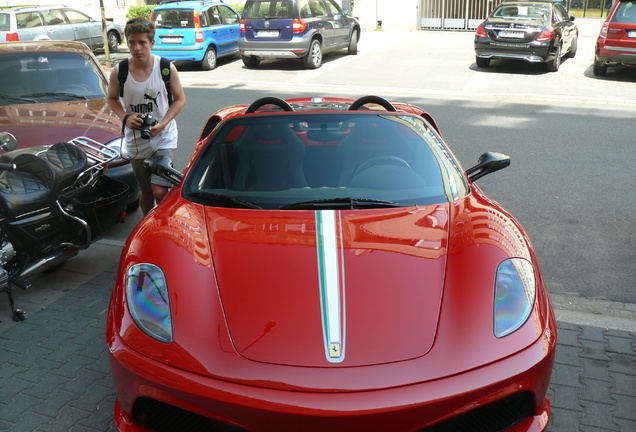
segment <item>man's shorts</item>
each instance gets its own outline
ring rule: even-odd
[[[171,183],[157,175],[151,173],[151,172],[142,166],[145,159],[131,159],[131,164],[136,178],[139,184],[140,189],[142,193],[152,193],[152,188],[151,184],[154,184],[167,187],[172,187]],[[172,162],[176,155],[176,148],[170,149],[159,149],[154,152],[152,156],[167,156]]]

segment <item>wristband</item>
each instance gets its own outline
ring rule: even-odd
[[[126,122],[127,120],[130,116],[130,114],[126,114],[128,115],[125,115],[122,121],[122,128],[121,132],[123,136],[124,133],[124,130],[126,126]]]

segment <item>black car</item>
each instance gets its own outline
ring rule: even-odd
[[[577,50],[578,28],[574,22],[574,15],[568,16],[566,9],[559,3],[548,1],[524,2],[502,2],[477,29],[474,42],[476,57],[476,63],[478,67],[485,67],[489,66],[491,59],[513,59],[545,63],[548,71],[555,72],[559,69],[562,56],[574,57]]]
[[[238,46],[244,64],[248,67],[257,67],[262,59],[301,59],[306,67],[314,69],[321,66],[324,53],[346,48],[349,54],[357,55],[357,44],[360,37],[360,24],[356,19],[347,15],[334,0],[247,0],[240,25],[240,35]]]

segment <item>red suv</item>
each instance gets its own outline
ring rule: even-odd
[[[617,0],[610,11],[601,29],[597,42],[595,52],[595,59],[593,69],[593,73],[598,76],[606,74],[608,66],[625,65],[636,65],[636,0]]]

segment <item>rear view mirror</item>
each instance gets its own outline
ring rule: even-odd
[[[479,159],[478,164],[466,170],[466,173],[471,181],[474,181],[486,175],[497,171],[507,167],[510,165],[510,157],[501,153],[492,152],[488,152],[481,155]]]
[[[0,132],[0,149],[1,149],[7,152],[10,151],[15,150],[17,147],[17,141],[15,137],[10,133],[6,132]]]
[[[183,178],[183,174],[173,168],[171,160],[164,156],[159,156],[157,157],[152,157],[144,160],[143,164],[144,168],[168,181],[177,187]]]

